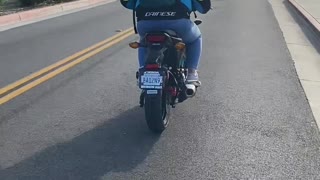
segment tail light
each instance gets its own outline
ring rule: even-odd
[[[162,35],[150,35],[146,37],[147,41],[153,43],[160,43],[165,41],[166,40],[166,36]]]
[[[158,64],[148,64],[145,66],[146,70],[156,70],[160,68],[160,65]]]

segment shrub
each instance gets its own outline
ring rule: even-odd
[[[34,6],[32,5],[38,4],[45,1],[46,0],[20,0],[22,6]]]
[[[0,5],[4,5],[2,4],[6,1],[4,0],[0,0]]]
[[[65,2],[76,1],[74,0],[19,0],[22,6],[35,6],[33,5],[39,4],[44,2],[48,2],[50,4],[60,3]]]

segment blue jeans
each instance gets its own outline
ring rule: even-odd
[[[187,57],[186,64],[187,68],[198,69],[198,66],[200,59],[202,48],[202,40],[201,33],[197,25],[189,19],[180,19],[176,20],[142,20],[137,23],[137,29],[141,39],[147,32],[152,31],[172,30],[176,32],[186,45],[186,53]],[[146,48],[140,47],[138,52],[139,62],[139,67],[142,67],[144,64],[144,59]]]

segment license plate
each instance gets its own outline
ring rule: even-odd
[[[163,77],[159,72],[155,71],[147,71],[142,74],[140,78],[140,88],[143,89],[162,89]]]

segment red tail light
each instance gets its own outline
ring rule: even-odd
[[[148,66],[147,64],[145,68],[148,70],[156,70],[160,68],[159,64],[148,64]]]
[[[150,36],[146,36],[148,37],[146,38],[148,42],[157,43],[164,42],[166,40],[166,36],[160,35],[148,35]]]

